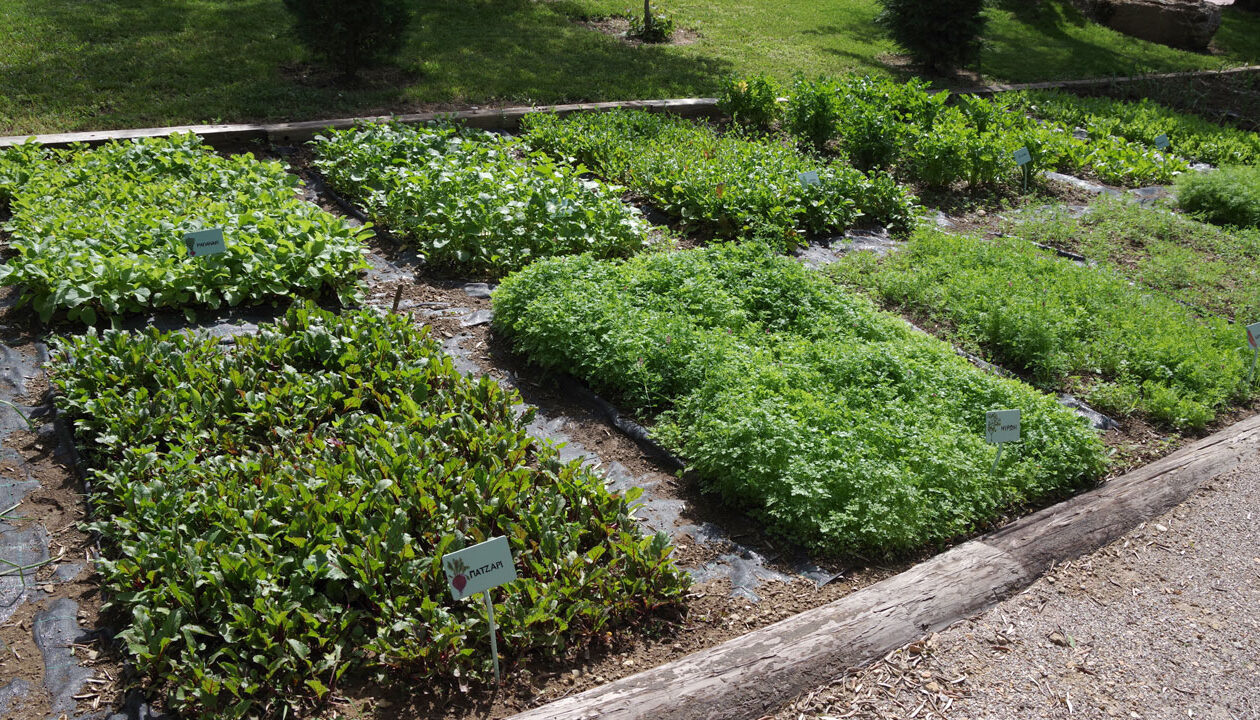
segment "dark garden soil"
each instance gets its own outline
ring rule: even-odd
[[[678,28],[672,34],[668,42],[660,43],[646,43],[639,39],[629,35],[630,27],[629,18],[618,16],[603,18],[596,18],[573,21],[579,26],[611,36],[632,47],[639,47],[645,45],[672,45],[679,46],[692,44],[700,39],[700,34],[693,30],[685,28]]]

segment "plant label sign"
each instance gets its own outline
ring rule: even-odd
[[[222,254],[226,252],[223,230],[219,227],[185,234],[183,240],[188,249],[188,257],[197,257],[209,255]]]
[[[1021,411],[1017,409],[1011,410],[1000,410],[986,412],[986,438],[989,443],[999,444],[1018,441],[1020,437]]]
[[[820,185],[820,178],[817,171],[807,171],[799,174],[798,178],[801,184],[805,186],[816,185]]]
[[[1170,146],[1170,142],[1166,134],[1161,134],[1154,139],[1155,146],[1160,150],[1166,150]]]
[[[442,562],[453,599],[459,600],[515,580],[517,576],[507,537],[496,537],[473,546],[445,555]]]
[[[1260,350],[1260,321],[1246,327],[1248,345],[1254,349]]]
[[[1029,150],[1025,147],[1024,147],[1014,151],[1013,156],[1017,165],[1021,167],[1031,162],[1032,158]]]

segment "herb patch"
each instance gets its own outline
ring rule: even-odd
[[[859,222],[878,222],[903,231],[913,223],[914,199],[887,174],[862,172],[840,162],[819,160],[776,140],[718,131],[683,119],[637,111],[574,114],[563,118],[546,114],[532,114],[523,119],[524,138],[533,146],[587,165],[606,178],[620,182],[648,198],[689,230],[717,238],[763,238],[785,249],[804,243],[805,235],[835,234]],[[817,173],[818,183],[801,183],[802,173]]]
[[[238,340],[233,350],[184,334],[103,332],[58,341],[54,380],[91,473],[94,528],[102,537],[100,570],[126,653],[151,686],[165,689],[167,706],[187,717],[285,716],[329,695],[347,674],[442,686],[487,678],[486,617],[480,604],[451,601],[442,556],[496,535],[508,538],[519,579],[493,593],[502,654],[510,663],[530,654],[552,656],[576,643],[601,642],[616,625],[639,620],[679,597],[687,577],[673,566],[665,536],[642,537],[629,510],[636,493],[612,494],[591,470],[559,460],[557,450],[528,436],[515,408],[521,399],[489,380],[471,381],[456,371],[436,341],[401,317],[363,312],[340,316],[306,306],[291,308],[284,321]]]
[[[1260,230],[1260,165],[1224,167],[1212,172],[1188,174],[1177,179],[1176,187],[1177,203],[1184,210],[1213,223],[1221,225]]]
[[[1108,262],[1127,278],[1207,313],[1212,313],[1245,325],[1260,318],[1260,231],[1229,231],[1164,210],[1147,208],[1125,200],[1103,197],[1093,202],[1084,217],[1072,218],[1063,210],[1039,211],[1012,225],[1010,231],[1027,240],[1081,254],[1090,259]]]
[[[0,197],[7,198],[12,215],[6,226],[16,255],[0,268],[0,283],[21,285],[21,303],[29,303],[44,321],[62,309],[70,320],[93,325],[101,315],[115,316],[149,309],[235,306],[296,295],[316,297],[329,290],[347,302],[356,294],[366,233],[298,198],[299,181],[279,163],[257,161],[249,154],[219,157],[191,133],[164,138],[113,143],[94,149],[46,150],[27,144],[0,157]],[[190,258],[185,234],[220,227],[225,235],[226,253]]]
[[[760,244],[751,243],[666,254],[645,254],[621,263],[579,257],[542,261],[506,279],[494,293],[495,325],[532,364],[578,375],[596,389],[653,422],[652,435],[683,457],[704,487],[765,522],[770,531],[824,553],[885,554],[950,540],[1021,504],[1046,500],[1084,487],[1100,475],[1105,465],[1099,438],[1076,414],[1022,383],[986,374],[955,354],[949,346],[878,310],[867,300]],[[1023,411],[1022,440],[1012,444],[991,474],[997,449],[985,442],[986,412],[1009,408]]]
[[[1138,413],[1175,428],[1202,428],[1223,408],[1248,397],[1244,335],[1239,328],[1218,317],[1196,317],[1192,311],[1161,294],[1134,286],[1110,264],[1086,268],[1042,250],[1019,238],[985,240],[924,229],[905,248],[882,259],[855,252],[833,266],[841,278],[867,290],[889,306],[939,323],[948,339],[1014,371],[1028,374],[1039,386],[1081,394],[1093,406],[1116,417]]]
[[[626,256],[645,247],[648,225],[638,212],[619,201],[619,188],[581,178],[586,169],[556,162],[544,154],[530,151],[518,141],[486,132],[443,125],[423,127],[367,124],[351,130],[333,132],[314,141],[315,163],[336,190],[358,201],[376,223],[397,232],[421,250],[430,264],[442,270],[492,277],[503,275],[541,257],[589,252],[601,257]]]

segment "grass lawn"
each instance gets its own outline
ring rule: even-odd
[[[287,36],[288,18],[279,0],[127,0],[87,4],[79,0],[0,0],[0,134],[11,134],[185,123],[319,118],[501,100],[523,103],[711,94],[723,74],[764,72],[785,78],[796,72],[837,74],[845,71],[900,72],[886,61],[893,48],[871,25],[878,6],[874,0],[663,0],[660,4],[700,37],[689,45],[631,48],[616,39],[574,24],[571,19],[626,11],[637,4],[628,0],[428,0],[422,6],[397,69],[373,75],[357,87],[339,88],[301,73],[302,50]],[[1014,0],[1001,0],[993,10],[981,72],[996,79],[1020,81],[1156,70],[1211,68],[1260,60],[1260,17],[1227,10],[1214,55],[1198,55],[1130,39],[1081,20],[1075,12],[1052,0],[1033,6]]]

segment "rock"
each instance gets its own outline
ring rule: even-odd
[[[1104,25],[1124,34],[1173,47],[1197,51],[1205,51],[1221,23],[1220,6],[1199,0],[1076,0],[1076,4],[1087,16]]]

